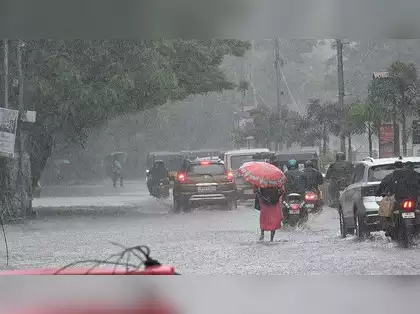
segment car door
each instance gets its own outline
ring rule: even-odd
[[[365,170],[365,166],[363,163],[359,163],[354,169],[352,176],[350,185],[343,191],[343,195],[339,198],[342,200],[342,206],[344,217],[353,217],[353,207],[356,195],[358,195],[357,190],[364,176]]]

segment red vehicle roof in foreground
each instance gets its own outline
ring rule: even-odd
[[[60,270],[60,268],[25,269],[13,270],[0,271],[0,275],[176,275],[175,268],[172,266],[161,265],[163,266],[148,267],[144,269],[132,270],[119,269],[109,268],[99,268],[83,267],[77,268],[73,267]]]

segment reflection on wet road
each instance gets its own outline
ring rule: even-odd
[[[151,247],[153,256],[165,263],[173,264],[182,274],[420,274],[420,248],[402,249],[379,233],[362,243],[351,236],[346,239],[339,238],[338,217],[335,210],[327,208],[319,216],[311,217],[307,226],[299,229],[283,228],[276,234],[275,243],[258,242],[258,212],[252,208],[253,202],[241,203],[237,211],[225,211],[218,208],[198,209],[191,213],[177,215],[170,213],[171,200],[158,201],[150,197],[144,187],[144,182],[130,182],[125,189],[104,188],[101,195],[95,195],[94,188],[80,197],[73,194],[63,198],[66,192],[57,187],[58,192],[50,191],[50,197],[38,199],[34,204],[39,210],[38,220],[28,222],[26,226],[7,226],[7,231],[11,256],[11,264],[15,267],[31,267],[60,266],[76,260],[97,257],[106,257],[118,250],[108,242],[113,241],[128,245],[145,244]],[[0,258],[5,255],[2,249]]]

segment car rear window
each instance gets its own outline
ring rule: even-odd
[[[382,181],[383,178],[394,171],[395,169],[395,165],[393,164],[385,164],[387,165],[382,165],[374,166],[370,167],[368,173],[368,181],[371,182]],[[420,174],[420,163],[414,163],[415,167],[415,171],[419,172]]]
[[[220,164],[210,164],[208,165],[190,165],[187,170],[188,175],[189,174],[196,175],[206,175],[204,174],[213,175],[221,175],[225,174],[226,170],[225,171],[225,166]]]

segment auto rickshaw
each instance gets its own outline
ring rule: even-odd
[[[156,160],[162,160],[165,164],[165,165],[169,172],[169,177],[171,181],[174,181],[177,173],[180,169],[184,158],[182,154],[178,152],[151,152],[147,154],[146,167],[146,177],[148,177],[149,172],[153,165]]]

